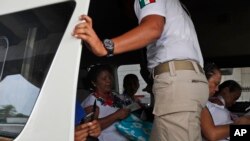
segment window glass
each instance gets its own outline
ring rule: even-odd
[[[44,81],[51,64],[72,14],[75,4],[73,1],[51,5],[34,9],[13,13],[6,15],[0,16],[0,136],[15,138],[20,133],[27,121],[31,113]]]
[[[118,77],[119,89],[119,93],[122,94],[123,92],[123,81],[124,77],[128,74],[134,74],[138,77],[140,86],[136,94],[137,95],[142,95],[143,97],[141,98],[141,102],[146,104],[149,105],[151,103],[150,98],[150,94],[144,90],[146,88],[147,84],[141,75],[140,72],[141,69],[139,64],[134,64],[136,65],[125,65],[119,66],[118,70],[117,71]]]
[[[222,72],[222,78],[221,82],[225,81],[226,80],[234,80],[238,82],[242,87],[242,92],[241,97],[236,101],[241,102],[250,102],[250,67],[246,67],[242,68],[221,68]],[[135,74],[137,75],[139,79],[140,87],[138,90],[138,93],[148,95],[148,93],[142,90],[147,86],[147,85],[143,78],[141,77],[140,70],[140,65],[138,64],[134,65],[124,65],[119,67],[117,72],[118,74],[119,89],[119,93],[122,94],[123,90],[123,80],[125,75],[130,73]]]
[[[225,81],[226,80],[234,80],[238,82],[242,87],[242,93],[240,97],[237,101],[245,101],[250,102],[250,67],[246,67],[242,68],[223,68],[221,69],[223,76],[222,74],[222,78],[221,82]]]

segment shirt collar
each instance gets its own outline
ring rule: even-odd
[[[223,97],[219,95],[218,97],[221,102],[222,102],[224,106],[226,106],[225,103],[225,101]]]

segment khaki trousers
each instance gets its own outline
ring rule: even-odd
[[[155,117],[151,134],[150,141],[201,141],[200,116],[201,109],[204,107],[208,99],[209,92],[207,80],[203,72],[200,71],[196,65],[195,70],[175,70],[174,64],[169,63],[170,71],[166,72],[154,76],[154,80],[153,91],[155,98],[154,112]],[[197,65],[196,62],[192,64]]]

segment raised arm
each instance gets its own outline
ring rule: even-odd
[[[112,40],[114,44],[114,54],[119,54],[130,51],[135,50],[142,48],[156,40],[161,36],[164,26],[165,22],[165,18],[161,16],[157,15],[151,15],[144,17],[141,22],[140,25],[125,33],[119,36],[112,39]],[[93,28],[92,27],[92,20],[89,16],[83,15],[79,18],[82,22],[75,26],[75,28],[73,32],[73,36],[75,36],[75,37],[83,40],[89,44],[89,48],[95,55],[99,56],[103,56],[107,55],[107,52],[102,42],[96,34]]]

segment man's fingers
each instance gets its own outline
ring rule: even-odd
[[[85,22],[91,26],[92,28],[92,20],[89,16],[85,15],[83,15],[79,18],[84,22]]]

